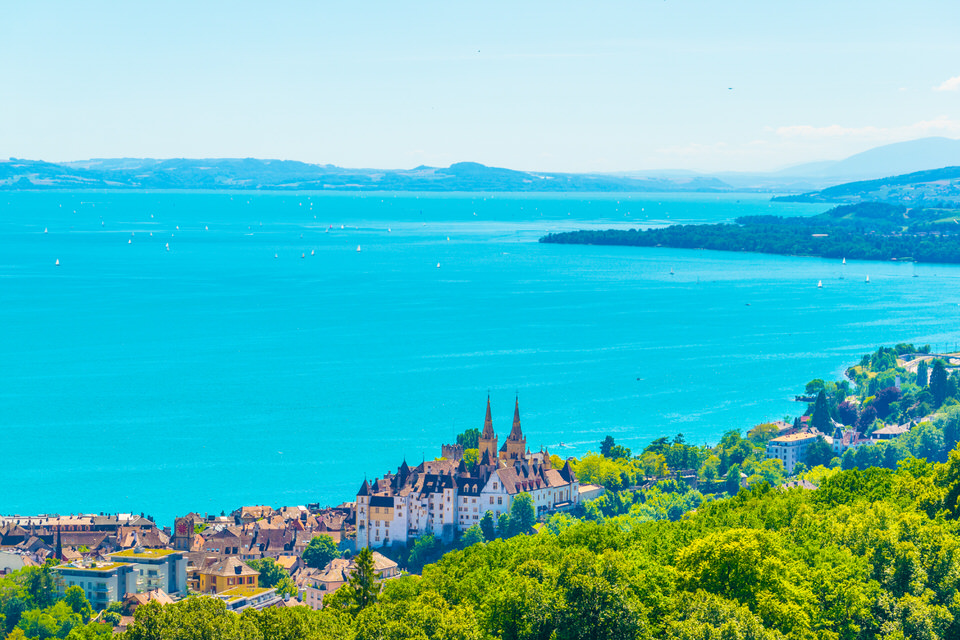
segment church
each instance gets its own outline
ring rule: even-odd
[[[457,534],[480,522],[486,512],[491,510],[495,523],[500,514],[509,513],[513,498],[522,493],[530,494],[538,515],[574,508],[579,499],[579,484],[568,459],[560,469],[554,469],[547,450],[530,453],[521,429],[518,399],[516,403],[511,431],[499,449],[488,396],[484,426],[478,442],[479,461],[469,466],[460,454],[450,458],[424,462],[411,469],[404,460],[395,474],[389,473],[371,483],[365,480],[358,492],[356,502],[357,548],[404,545],[424,534],[434,534],[446,544],[451,543]],[[448,455],[457,448],[446,446],[442,450]]]

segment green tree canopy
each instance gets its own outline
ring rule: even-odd
[[[318,536],[313,537],[302,554],[302,558],[309,568],[320,568],[324,567],[333,559],[339,556],[337,545],[330,535],[323,534]]]

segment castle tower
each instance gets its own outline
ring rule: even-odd
[[[486,452],[491,463],[497,459],[497,438],[493,430],[492,423],[490,399],[488,394],[484,427],[478,442],[478,459],[484,461],[484,455]]]
[[[519,412],[519,402],[517,397],[515,408],[515,412],[511,432],[504,444],[500,453],[502,459],[509,461],[524,460],[526,449],[526,440],[522,433]]]

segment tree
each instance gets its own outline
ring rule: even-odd
[[[505,512],[499,515],[497,521],[497,533],[499,537],[507,538],[513,535],[513,529],[509,514]]]
[[[917,367],[917,373],[916,384],[921,388],[927,385],[928,381],[928,366],[926,360],[921,360]]]
[[[252,560],[246,561],[247,565],[259,572],[258,585],[265,588],[271,588],[275,586],[285,577],[289,578],[289,574],[272,558],[265,558],[261,560]]]
[[[859,416],[857,405],[853,402],[847,401],[845,400],[839,404],[837,408],[838,418],[841,423],[846,426],[851,426],[855,425]]]
[[[729,467],[725,485],[725,489],[731,496],[736,495],[740,488],[741,484],[741,468],[738,464],[734,464]]]
[[[830,431],[830,415],[825,392],[821,389],[817,395],[811,421],[813,428],[823,433]]]
[[[480,522],[480,527],[484,537],[488,541],[494,540],[497,536],[496,535],[494,520],[492,511],[488,510],[485,513]]]
[[[935,407],[938,408],[942,405],[947,396],[947,376],[944,362],[939,358],[934,361],[933,368],[930,377],[929,386],[935,402]]]
[[[478,543],[482,543],[484,540],[484,535],[479,525],[474,524],[463,533],[460,542],[461,547],[466,548]]]
[[[480,431],[475,428],[471,428],[462,433],[457,435],[457,444],[462,446],[465,449],[477,449],[479,443]]]
[[[321,568],[326,566],[332,559],[337,558],[339,554],[336,543],[329,535],[324,534],[313,537],[303,552],[302,557],[307,566],[313,568]]]
[[[615,445],[615,440],[611,435],[607,435],[604,440],[600,444],[600,452],[602,456],[609,458],[611,457],[610,454],[612,449]]]
[[[468,449],[465,449],[463,453],[463,460],[465,464],[469,467],[471,467],[479,462],[479,450],[476,448],[472,448]]]
[[[600,443],[601,455],[611,460],[628,459],[631,457],[631,452],[628,448],[615,444],[614,438],[608,434],[605,439]]]
[[[805,389],[806,395],[811,396],[817,394],[825,389],[825,384],[824,380],[818,378],[810,381],[806,384]]]
[[[290,575],[284,573],[278,581],[273,585],[276,589],[276,593],[282,597],[288,596],[292,597],[296,597],[299,593],[296,585]]]
[[[357,611],[361,611],[367,607],[375,603],[380,590],[373,558],[373,552],[368,546],[359,551],[354,558],[354,570],[349,579],[348,584],[349,592]]]
[[[81,586],[76,585],[72,585],[65,590],[63,600],[72,609],[74,613],[80,614],[85,624],[92,616],[93,610]]]
[[[432,534],[427,534],[420,537],[415,540],[409,555],[407,563],[411,570],[418,570],[428,563],[441,547],[441,542]]]
[[[820,466],[825,466],[829,464],[834,455],[832,448],[825,440],[822,436],[818,436],[815,441],[808,446],[804,461],[809,468]]]
[[[778,436],[779,428],[775,423],[764,423],[757,425],[748,431],[747,438],[755,444],[761,445]]]
[[[536,521],[536,512],[532,497],[529,493],[520,493],[512,501],[510,512],[510,521],[514,532],[526,534],[530,531]]]

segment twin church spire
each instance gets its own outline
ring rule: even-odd
[[[519,399],[516,399],[513,423],[511,431],[503,445],[498,452],[496,435],[493,430],[490,399],[488,394],[484,427],[478,443],[478,451],[481,464],[497,464],[498,459],[505,462],[524,459],[526,448],[526,440],[522,433],[519,411]]]

